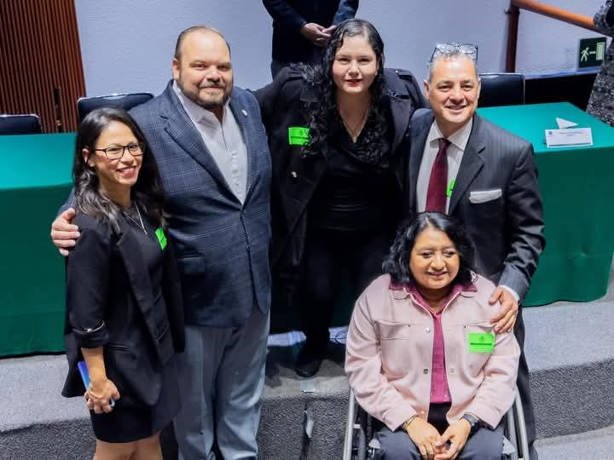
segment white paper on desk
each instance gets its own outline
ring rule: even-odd
[[[558,128],[562,129],[565,128],[570,128],[578,126],[578,123],[571,121],[558,117],[555,118]]]
[[[591,128],[567,128],[563,129],[545,129],[546,141],[548,147],[572,146],[593,145],[592,134]]]

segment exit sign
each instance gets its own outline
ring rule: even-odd
[[[605,57],[606,45],[606,37],[601,37],[599,38],[595,38],[581,39],[579,47],[578,68],[601,66]]]

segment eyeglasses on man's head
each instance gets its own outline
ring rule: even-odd
[[[461,54],[466,56],[473,60],[473,61],[477,61],[478,55],[478,47],[473,44],[462,44],[451,42],[453,43],[442,43],[436,44],[431,57],[430,62],[431,62],[438,57],[442,56],[449,57]]]

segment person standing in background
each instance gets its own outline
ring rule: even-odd
[[[587,108],[587,112],[614,127],[614,42],[611,42],[606,54],[602,67],[595,80],[588,104]],[[608,0],[597,12],[594,17],[594,24],[600,32],[611,37],[614,37],[614,9],[612,0]]]
[[[340,23],[355,16],[359,1],[355,0],[263,0],[263,4],[273,19],[272,54],[271,72],[273,79],[283,67],[293,63],[304,63],[313,64],[318,63],[334,29]]]

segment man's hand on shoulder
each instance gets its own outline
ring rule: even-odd
[[[69,250],[76,245],[76,241],[80,235],[78,226],[71,223],[75,216],[75,212],[74,208],[69,208],[56,217],[51,226],[51,231],[50,235],[53,243],[58,249],[61,255],[66,256],[69,254]]]
[[[491,321],[491,323],[495,324],[495,332],[498,333],[512,332],[515,324],[519,306],[518,302],[510,290],[502,286],[497,286],[489,298],[489,302],[491,305],[499,302],[501,305],[501,310]]]

